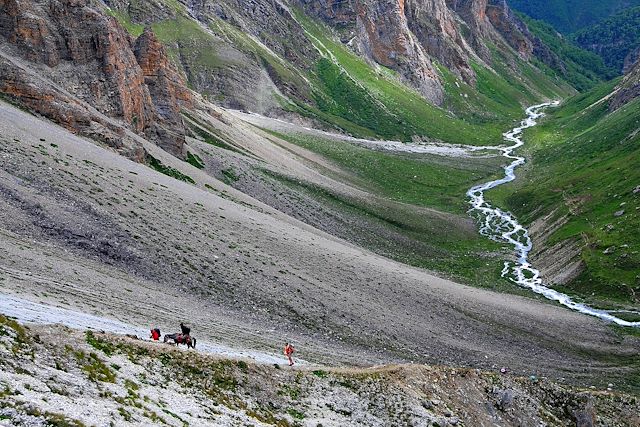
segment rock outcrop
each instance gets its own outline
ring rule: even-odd
[[[630,72],[640,59],[640,47],[638,47],[627,55],[624,62],[623,67],[623,73],[626,74]]]
[[[609,108],[612,111],[616,110],[640,97],[640,60],[635,63],[635,64],[625,76],[622,81],[617,87],[611,100]]]
[[[468,41],[479,56],[486,62],[490,62],[491,58],[489,50],[486,45],[485,40],[492,35],[491,24],[488,19],[486,12],[487,6],[487,0],[447,0],[447,4],[450,9],[457,14],[468,27],[467,36]]]
[[[135,57],[144,77],[144,83],[148,89],[155,110],[160,119],[163,126],[159,126],[154,122],[154,131],[160,136],[161,146],[168,151],[179,155],[181,151],[181,146],[184,142],[184,132],[180,132],[173,138],[169,136],[164,137],[164,132],[182,130],[182,124],[181,109],[186,108],[193,108],[193,102],[190,91],[186,87],[184,80],[170,62],[163,46],[148,26],[135,42],[134,49]],[[175,144],[179,139],[180,145]]]
[[[488,0],[487,9],[487,16],[492,25],[500,34],[507,43],[520,54],[523,59],[527,60],[534,56],[541,61],[553,69],[563,73],[567,72],[565,66],[557,55],[541,40],[536,36],[531,33],[527,26],[518,16],[513,13],[504,0]]]
[[[124,126],[158,143],[173,154],[181,155],[184,142],[184,129],[178,114],[181,107],[189,105],[190,95],[182,80],[170,63],[159,44],[153,46],[153,56],[144,47],[152,42],[148,31],[140,44],[141,55],[137,58],[133,50],[134,41],[121,25],[90,0],[0,0],[0,20],[2,24],[0,44],[22,59],[22,67],[35,70],[49,81],[39,83],[58,92],[67,92],[68,96],[85,102],[107,116],[121,121]],[[52,98],[40,94],[38,90],[22,92],[16,85],[20,79],[8,80],[8,76],[23,73],[16,69],[13,73],[2,73],[0,83],[15,101],[31,108],[38,103],[37,110],[50,110],[48,116],[69,128],[74,126],[74,119],[63,120],[70,115],[53,112],[62,105],[74,105],[70,100],[52,104]],[[81,132],[85,129],[79,125],[74,131]],[[5,62],[4,67],[11,67],[11,62]],[[144,61],[144,70],[137,61]]]
[[[444,95],[435,67],[416,40],[409,28],[409,24],[405,11],[405,5],[404,0],[385,0],[381,1],[356,1],[356,18],[358,34],[358,45],[365,56],[382,65],[398,71],[403,78],[419,90],[428,99],[435,103],[442,102]]]
[[[427,1],[415,0],[408,0],[405,9],[410,29],[419,41],[426,53],[448,68],[468,83],[475,84],[475,74],[471,68],[471,62],[476,55],[463,37],[455,15],[448,7],[445,0],[431,0]]]
[[[105,144],[115,149],[122,154],[136,161],[143,161],[144,153],[139,143],[127,133],[125,128],[111,121],[90,106],[35,73],[4,53],[0,52],[0,93],[29,110],[45,117],[73,132],[83,135]]]
[[[486,9],[488,18],[492,25],[504,38],[511,47],[524,59],[529,59],[533,54],[533,42],[523,33],[519,27],[521,21],[514,16],[504,0],[490,0]]]

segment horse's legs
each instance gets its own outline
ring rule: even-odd
[[[166,343],[170,340],[173,340],[175,344],[176,342],[177,344],[177,334],[165,334],[164,339],[163,339],[165,344]]]

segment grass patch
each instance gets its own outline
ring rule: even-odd
[[[27,334],[25,328],[19,324],[14,320],[0,314],[0,336],[6,336],[10,334],[10,330],[15,337],[14,339],[16,344],[23,345],[28,343]]]
[[[315,370],[311,372],[314,373],[312,374],[320,378],[325,378],[329,375],[327,371],[321,370]]]
[[[221,172],[223,176],[222,181],[228,185],[231,185],[239,180],[239,178],[236,174],[234,169],[230,167],[230,168],[223,169]]]
[[[285,134],[267,131],[271,134],[322,155],[356,176],[352,184],[362,187],[377,195],[401,202],[421,206],[435,208],[444,212],[450,212],[458,214],[466,214],[468,207],[465,194],[467,190],[476,184],[485,181],[496,172],[498,161],[475,159],[448,158],[437,156],[414,155],[409,153],[392,153],[368,149],[345,142],[298,134]]]
[[[186,158],[186,162],[190,164],[199,169],[204,169],[205,167],[204,163],[200,157],[196,154],[188,151],[187,154]]]
[[[149,154],[148,153],[146,159],[148,165],[152,168],[159,172],[176,179],[192,184],[197,183],[192,178],[186,175],[174,168],[165,165],[159,160]]]
[[[107,356],[111,356],[115,350],[115,345],[107,341],[100,339],[96,338],[95,334],[91,331],[86,331],[85,335],[86,341],[89,345],[98,350],[102,352]]]
[[[302,420],[305,418],[305,414],[293,408],[291,408],[287,410],[287,413],[295,419]]]
[[[194,134],[208,144],[230,151],[240,154],[245,155],[244,153],[225,140],[226,139],[219,135],[213,127],[209,126],[186,112],[181,113],[187,118],[187,122],[190,129]]]
[[[81,369],[87,376],[90,380],[97,383],[100,382],[115,383],[116,375],[94,352],[87,355],[83,352],[79,351],[74,353],[76,358],[81,365]]]

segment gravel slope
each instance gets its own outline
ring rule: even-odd
[[[534,300],[466,287],[381,257],[301,223],[229,187],[201,171],[166,154],[151,144],[143,142],[154,157],[192,177],[198,186],[175,180],[77,137],[56,126],[0,102],[0,292],[35,301],[70,308],[138,325],[173,325],[185,318],[194,325],[194,333],[206,340],[259,350],[277,351],[285,339],[296,343],[306,361],[358,365],[409,360],[482,367],[507,366],[522,374],[550,375],[581,383],[623,382],[629,371],[622,367],[639,352],[639,339],[619,336],[603,322]]]

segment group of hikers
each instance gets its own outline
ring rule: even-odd
[[[180,324],[181,332],[172,334],[165,334],[163,340],[164,343],[171,342],[176,345],[185,344],[189,348],[196,348],[196,338],[191,337],[191,328],[181,322]],[[286,343],[284,349],[284,355],[288,358],[289,367],[294,365],[293,355],[296,349],[290,343]],[[159,341],[161,336],[161,332],[159,328],[153,328],[151,331],[150,338],[155,341]]]
[[[190,336],[191,331],[190,327],[189,327],[183,323],[180,323],[181,333],[167,334],[164,335],[163,342],[166,343],[172,341],[172,343],[177,345],[184,344],[189,348],[196,348],[196,339]],[[159,340],[161,336],[161,332],[159,328],[152,328],[151,331],[150,338],[155,341]]]

